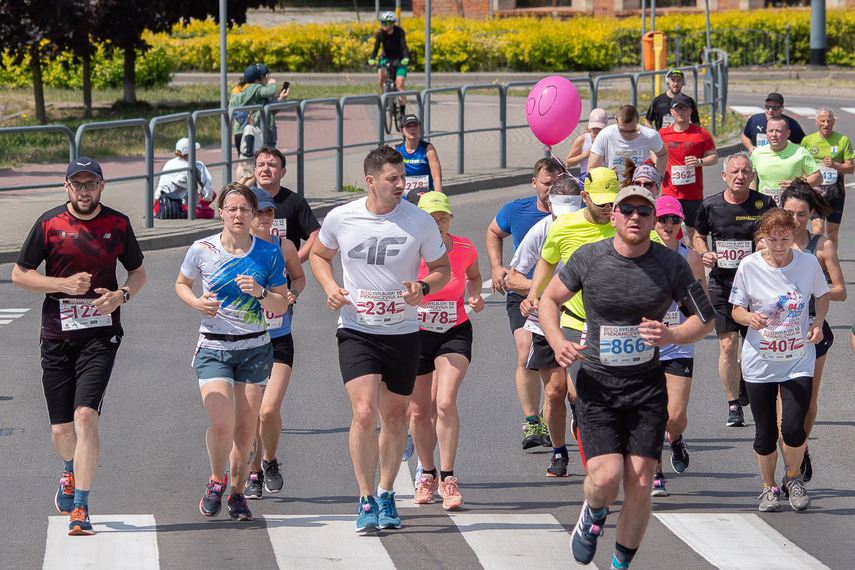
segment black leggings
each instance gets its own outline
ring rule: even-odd
[[[777,397],[780,388],[782,408],[781,431],[784,443],[790,447],[798,447],[805,443],[807,436],[804,426],[805,418],[810,404],[812,391],[812,377],[801,377],[781,382],[763,383],[745,382],[750,402],[750,407],[755,423],[755,439],[753,448],[758,455],[765,456],[776,451],[778,436]]]

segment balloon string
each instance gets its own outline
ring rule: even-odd
[[[570,177],[578,183],[581,187],[582,183],[579,179],[572,174],[566,166],[563,161],[558,158],[552,151],[551,145],[545,145],[544,150],[548,152],[556,162],[560,164],[564,170],[565,174]]]

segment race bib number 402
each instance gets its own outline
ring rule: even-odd
[[[602,325],[600,329],[600,360],[603,364],[613,366],[631,366],[641,364],[649,361],[654,357],[655,348],[647,345],[640,337],[638,331],[638,326],[612,326]]]
[[[749,240],[718,240],[715,242],[718,259],[718,267],[725,269],[734,269],[738,267],[742,259],[752,253],[752,242]]]
[[[423,303],[418,306],[418,319],[420,328],[428,331],[437,332],[444,332],[454,327],[457,323],[457,305],[455,301],[430,301],[432,302]]]
[[[403,320],[406,304],[403,298],[404,290],[392,291],[375,291],[358,289],[357,294],[357,323],[372,326],[384,325],[397,323]]]
[[[91,299],[67,299],[60,299],[60,309],[61,331],[68,331],[82,330],[91,328],[108,326],[112,326],[112,314],[104,315],[98,312],[91,303]]]

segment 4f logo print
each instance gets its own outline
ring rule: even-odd
[[[384,265],[387,256],[392,257],[398,255],[401,250],[391,247],[406,243],[407,237],[387,237],[379,240],[375,237],[371,237],[347,252],[348,259],[365,259],[367,264],[372,265]]]

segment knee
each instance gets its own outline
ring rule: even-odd
[[[456,417],[458,413],[457,410],[456,401],[451,398],[443,398],[437,400],[437,415],[439,419],[446,419]]]
[[[75,411],[74,416],[74,425],[78,432],[85,430],[97,429],[97,425],[99,414],[95,409],[83,406],[79,406]]]
[[[263,424],[269,424],[280,419],[279,413],[279,409],[275,408],[262,406],[262,407],[259,411],[259,421]]]
[[[777,429],[776,429],[762,433],[758,432],[755,437],[753,448],[756,453],[761,456],[767,456],[775,452],[777,447]]]
[[[63,439],[71,437],[74,433],[74,422],[67,422],[69,423],[55,424],[51,424],[51,433],[52,437],[56,438]]]
[[[376,429],[377,421],[377,414],[376,410],[366,403],[365,405],[358,405],[354,406],[352,423],[357,429],[364,430],[372,430]]]
[[[596,491],[598,495],[611,494],[615,492],[619,489],[621,481],[621,474],[619,471],[607,472],[601,470],[594,473],[590,471],[588,477],[589,483]]]
[[[567,392],[566,382],[562,381],[560,382],[549,382],[545,387],[545,396],[551,406],[563,406]]]
[[[805,443],[807,436],[804,426],[804,421],[791,421],[783,420],[781,428],[781,433],[784,444],[790,447],[799,447]]]
[[[682,433],[685,429],[687,425],[687,414],[683,409],[669,412],[669,419],[667,425],[667,429],[669,432]]]

